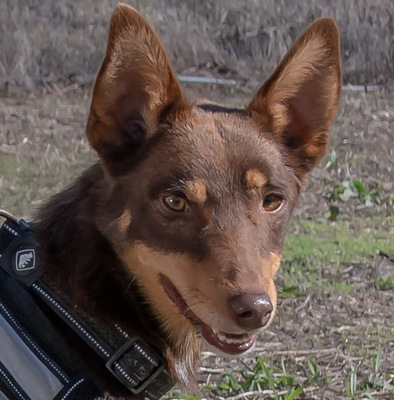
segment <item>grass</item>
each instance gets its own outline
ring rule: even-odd
[[[358,289],[365,282],[348,282],[341,279],[342,272],[348,264],[367,264],[375,256],[382,253],[394,257],[394,234],[376,229],[380,222],[372,219],[358,221],[357,229],[345,223],[327,222],[323,224],[314,221],[302,220],[293,223],[292,231],[287,236],[285,241],[284,258],[280,275],[281,286],[279,288],[279,294],[282,298],[286,298],[303,294],[308,289],[317,285],[323,290],[329,290],[334,289],[340,292],[347,293]],[[376,277],[375,286],[383,290],[393,288],[393,277],[382,278]],[[394,225],[394,216],[381,220],[381,224]]]
[[[285,362],[283,358],[280,368],[269,365],[270,358],[263,358],[259,356],[254,366],[239,371],[239,380],[232,374],[228,373],[223,375],[223,382],[217,386],[206,388],[211,390],[218,395],[225,398],[232,397],[242,394],[246,398],[252,396],[260,395],[270,396],[276,400],[290,400],[298,397],[303,391],[304,385],[309,386],[319,375],[319,368],[309,359],[307,364],[310,365],[314,375],[304,380],[298,379],[287,372]]]
[[[42,157],[37,157],[29,159],[21,157],[2,155],[0,159],[0,187],[1,191],[0,200],[0,207],[11,212],[17,217],[30,218],[35,209],[44,201],[56,192],[61,190],[67,181],[71,181],[72,177],[76,177],[81,170],[87,166],[82,163],[66,164],[61,164],[57,161]]]
[[[341,34],[345,83],[368,84],[388,81],[393,75],[392,31],[390,24],[393,17],[394,8],[392,0],[383,0],[372,3],[368,0],[359,0],[292,2],[264,1],[264,8],[259,0],[251,0],[247,2],[218,0],[180,2],[173,0],[131,0],[126,1],[141,11],[155,27],[179,73],[206,74],[235,77],[241,81],[252,78],[260,80],[269,74],[295,39],[313,20],[323,16],[333,16],[338,22]],[[93,6],[89,0],[55,2],[51,0],[31,1],[27,7],[21,2],[7,0],[0,3],[0,83],[17,81],[30,88],[37,79],[51,80],[88,79],[94,75],[103,56],[110,16],[118,0],[96,0]]]
[[[378,350],[372,357],[368,357],[368,354],[356,365],[350,361],[349,368],[346,384],[346,392],[350,399],[360,399],[358,398],[374,399],[376,394],[377,388],[394,394],[394,387],[392,377],[389,377],[381,373],[382,351]],[[366,378],[361,378],[359,372],[360,368],[365,365],[367,365],[368,371]]]
[[[192,396],[183,394],[182,390],[175,388],[164,398],[169,399],[178,399],[193,400],[206,399],[205,394],[208,394],[209,398],[235,400],[245,399],[264,400],[277,400],[313,399],[317,384],[330,386],[331,380],[323,366],[318,365],[315,359],[309,356],[303,359],[301,364],[288,357],[282,357],[279,366],[273,364],[270,358],[258,356],[254,365],[229,373],[224,373],[219,380],[213,384],[200,385],[201,395]],[[382,372],[382,351],[378,350],[374,355],[367,354],[356,364],[350,361],[345,368],[346,373],[345,390],[349,399],[379,399],[382,394],[394,394],[394,385],[393,376],[388,376]],[[364,370],[362,374],[360,372],[362,368]]]
[[[345,180],[340,184],[336,184],[329,196],[331,203],[337,203],[330,206],[330,213],[328,219],[334,221],[336,220],[340,212],[339,202],[346,203],[352,199],[356,198],[366,207],[386,206],[389,212],[394,216],[394,197],[392,193],[384,189],[384,182],[375,182],[375,189],[369,189],[358,179],[354,179],[352,180]]]
[[[322,261],[333,263],[363,262],[374,255],[378,250],[388,253],[393,253],[394,245],[394,235],[387,234],[387,231],[381,231],[375,227],[381,224],[394,224],[394,216],[380,220],[366,219],[358,221],[358,227],[352,227],[348,224],[343,222],[335,223],[329,222],[321,223],[314,221],[305,220],[294,223],[293,229],[296,233],[290,232],[287,236],[285,242],[285,249],[284,253],[287,258],[294,260],[305,260],[307,264],[309,259],[314,258],[317,262]]]

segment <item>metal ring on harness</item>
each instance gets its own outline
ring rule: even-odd
[[[18,220],[14,215],[3,209],[0,209],[0,217],[2,217],[6,219],[8,219],[16,223],[18,222]]]

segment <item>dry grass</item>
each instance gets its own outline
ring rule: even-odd
[[[225,76],[262,81],[271,71],[297,36],[313,20],[324,15],[335,16],[341,29],[344,73],[345,82],[364,84],[388,81],[394,74],[394,25],[394,3],[390,0],[371,1],[367,0],[314,0],[309,2],[266,0],[239,1],[211,0],[202,2],[195,0],[141,0],[128,2],[140,10],[151,22],[163,41],[178,72]],[[40,0],[21,1],[5,0],[0,3],[0,84],[17,82],[29,87],[36,79],[67,80],[82,76],[89,79],[96,73],[104,52],[109,18],[117,0],[111,0],[68,0],[64,1]]]

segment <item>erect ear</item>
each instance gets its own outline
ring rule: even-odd
[[[330,127],[337,113],[339,102],[341,86],[341,79],[339,47],[339,33],[333,18],[322,18],[310,26],[290,50],[272,75],[260,89],[246,109],[249,114],[267,129],[286,146],[296,172],[301,178],[307,172],[322,158],[326,151]]]
[[[105,57],[95,83],[90,113],[86,130],[89,141],[98,153],[109,171],[114,174],[121,173],[120,162],[132,159],[132,154],[144,141],[155,133],[159,124],[165,120],[173,119],[188,106],[165,51],[160,41],[146,20],[133,8],[124,4],[119,4],[113,14],[110,25],[107,49]]]

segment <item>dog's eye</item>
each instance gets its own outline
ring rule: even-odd
[[[283,203],[283,198],[277,195],[270,194],[265,196],[263,201],[262,203],[262,207],[264,211],[271,212],[279,210],[279,209]]]
[[[171,210],[180,212],[188,210],[187,209],[187,201],[183,198],[179,196],[174,195],[170,195],[163,198],[164,205]]]

